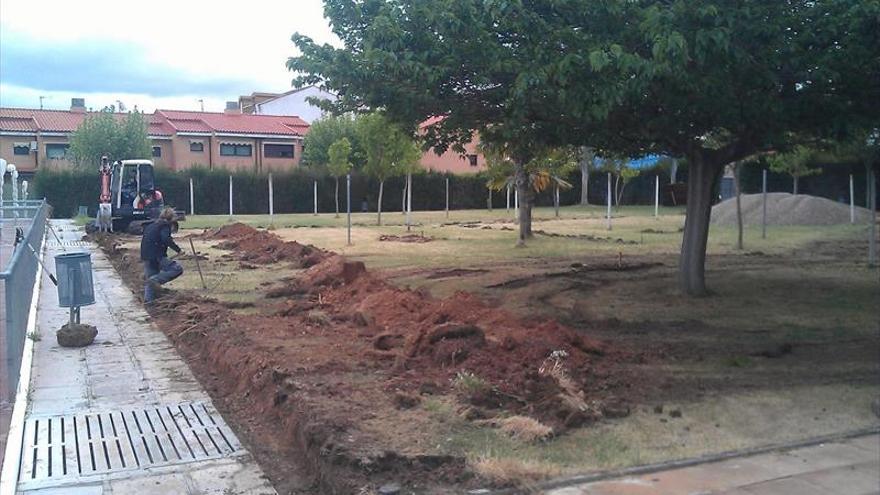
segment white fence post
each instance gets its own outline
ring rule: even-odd
[[[407,204],[406,209],[406,217],[407,231],[410,231],[411,225],[412,199],[412,174],[408,173],[406,178],[407,184],[407,193],[406,200]]]
[[[445,212],[447,219],[449,216],[449,179],[450,178],[446,177],[445,184]]]
[[[269,209],[270,220],[270,224],[274,224],[274,205],[273,182],[273,177],[271,173],[268,176]]]
[[[346,176],[346,193],[347,199],[346,203],[347,213],[347,245],[352,245],[351,238],[351,175],[349,172]]]
[[[765,168],[762,172],[762,235],[762,239],[766,239],[766,232],[767,210],[767,171]]]
[[[607,219],[607,230],[612,230],[611,212],[612,204],[612,194],[611,185],[612,181],[611,174],[610,171],[607,175],[607,211],[606,215]]]
[[[519,217],[519,207],[518,192],[518,188],[514,187],[514,209],[515,223],[519,223],[520,218]]]
[[[192,177],[189,178],[190,208],[190,216],[194,215],[194,192],[193,181]]]
[[[850,210],[851,224],[855,224],[854,189],[854,179],[853,174],[849,174],[849,186],[850,206]]]
[[[318,183],[316,179],[314,182],[313,192],[314,200],[314,206],[313,204],[314,209],[313,214],[316,215],[318,214]]]
[[[511,188],[509,184],[507,184],[506,189],[506,212],[509,213],[510,211],[510,198]]]
[[[233,216],[233,179],[231,175],[229,177],[229,217]]]
[[[659,218],[659,176],[658,174],[655,178],[655,218]]]

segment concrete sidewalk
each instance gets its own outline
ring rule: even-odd
[[[40,338],[34,345],[30,398],[23,431],[22,453],[17,488],[20,494],[126,494],[130,493],[161,494],[197,493],[202,494],[276,494],[264,474],[215,410],[210,399],[166,337],[151,322],[139,301],[131,294],[102,252],[95,245],[79,241],[84,232],[68,221],[52,221],[62,243],[47,234],[46,266],[54,270],[54,255],[63,251],[91,251],[97,304],[82,308],[82,322],[97,326],[99,332],[95,344],[79,350],[58,347],[54,333],[68,318],[68,310],[58,307],[56,289],[44,274],[39,299],[37,328]]]
[[[588,483],[547,491],[548,495],[648,495],[709,494],[742,495],[867,495],[880,494],[880,436],[875,434],[840,441],[789,450],[736,458],[671,470]]]

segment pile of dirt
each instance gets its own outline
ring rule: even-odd
[[[282,285],[267,288],[268,297],[282,300],[275,316],[305,318],[311,325],[318,321],[349,322],[354,325],[358,341],[364,344],[360,357],[393,364],[394,375],[386,385],[386,389],[416,393],[423,387],[454,392],[459,373],[473,374],[486,388],[462,398],[482,410],[480,416],[489,416],[502,412],[530,415],[553,427],[557,432],[601,419],[604,401],[618,402],[620,397],[609,397],[608,391],[635,379],[612,371],[619,362],[631,360],[634,353],[621,349],[613,349],[554,321],[528,321],[496,307],[489,306],[471,293],[459,292],[446,299],[438,300],[424,292],[398,288],[367,270],[362,262],[354,262],[332,253],[315,250],[321,254],[320,261]],[[257,230],[242,224],[232,224],[211,233],[211,238],[227,239],[219,245],[245,257],[256,245],[274,247],[266,253],[292,252],[299,253],[310,248],[296,243],[283,243],[272,233]],[[317,310],[327,317],[315,318],[311,316]],[[557,376],[547,371],[552,368],[562,374]],[[573,401],[572,394],[584,397]]]
[[[433,238],[418,234],[393,235],[389,234],[384,234],[379,236],[379,241],[388,242],[420,243],[424,243],[431,242]]]
[[[199,238],[206,239],[216,239],[222,241],[215,247],[234,251],[240,261],[248,265],[263,265],[281,262],[296,262],[302,267],[310,267],[325,259],[330,253],[313,246],[300,244],[295,241],[283,241],[276,234],[263,230],[259,230],[242,223],[234,223],[204,232]]]
[[[461,398],[479,410],[478,418],[511,413],[528,415],[554,427],[556,432],[594,422],[602,417],[605,402],[618,404],[621,398],[608,391],[631,386],[636,379],[617,369],[617,364],[633,359],[634,353],[596,341],[554,321],[528,321],[496,307],[489,306],[471,293],[459,292],[446,299],[438,300],[424,292],[395,287],[366,270],[361,262],[351,262],[338,255],[332,255],[275,290],[293,295],[281,313],[290,316],[311,311],[317,306],[335,322],[352,322],[358,328],[356,337],[369,344],[358,357],[393,363],[392,372],[385,389],[418,394],[425,387],[435,390],[459,392],[456,382],[462,372],[469,374],[485,386],[481,390],[465,392]]]
[[[767,225],[827,225],[850,223],[850,205],[832,201],[828,199],[804,194],[795,195],[788,193],[767,193]],[[763,212],[763,195],[759,194],[741,195],[741,206],[744,225],[761,225]],[[731,198],[714,206],[712,210],[712,223],[718,225],[736,225],[736,198]],[[871,217],[870,210],[856,206],[855,219],[858,223],[868,222]]]

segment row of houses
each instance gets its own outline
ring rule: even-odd
[[[320,110],[310,105],[306,99],[310,96],[322,96],[316,88],[311,87],[280,94],[258,93],[241,97],[238,102],[228,102],[225,112],[206,112],[171,110],[158,110],[145,116],[148,123],[148,136],[151,142],[151,159],[159,166],[175,170],[184,170],[195,166],[259,172],[290,169],[300,165],[305,137],[312,121],[322,116]],[[73,98],[70,110],[50,110],[15,108],[0,108],[0,157],[13,164],[26,176],[43,167],[67,167],[73,165],[67,153],[70,136],[89,115],[83,98]],[[429,170],[457,173],[472,173],[485,169],[485,163],[472,142],[464,156],[450,151],[439,156],[430,150],[423,155],[422,165]],[[296,115],[297,111],[306,115],[308,120]]]

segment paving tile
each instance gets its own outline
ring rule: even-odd
[[[880,464],[880,435],[869,435],[848,440],[846,443],[851,446],[865,450],[874,454],[874,458],[878,460],[878,464]]]
[[[793,454],[806,460],[815,470],[851,464],[857,464],[863,462],[866,457],[864,450],[850,444],[842,443],[829,443],[801,449],[797,449]]]
[[[30,490],[19,492],[23,495],[102,495],[105,493],[103,485],[102,483],[92,484],[93,485],[47,488]]]
[[[824,488],[797,477],[767,481],[746,487],[742,487],[742,490],[751,495],[828,495],[828,491]]]
[[[874,461],[861,464],[839,467],[804,474],[797,477],[824,488],[830,493],[844,495],[854,495],[869,494],[880,490],[880,465]]]
[[[174,495],[193,494],[198,492],[194,491],[185,473],[179,473],[162,474],[133,478],[113,480],[109,482],[112,495],[135,494],[166,495]]]
[[[665,493],[697,493],[732,489],[741,486],[773,478],[772,472],[760,464],[743,463],[739,458],[715,463],[701,465],[647,475],[641,479],[653,481],[660,490]]]
[[[255,464],[247,458],[249,462],[243,463],[241,459],[233,459],[229,462],[212,464],[200,469],[189,470],[188,475],[192,481],[198,493],[205,495],[226,495],[229,491],[241,495],[273,495],[275,491],[263,473],[255,468]]]
[[[586,485],[583,489],[585,495],[660,495],[674,495],[660,489],[653,483],[635,478],[622,478],[624,479],[613,480],[594,483]]]

